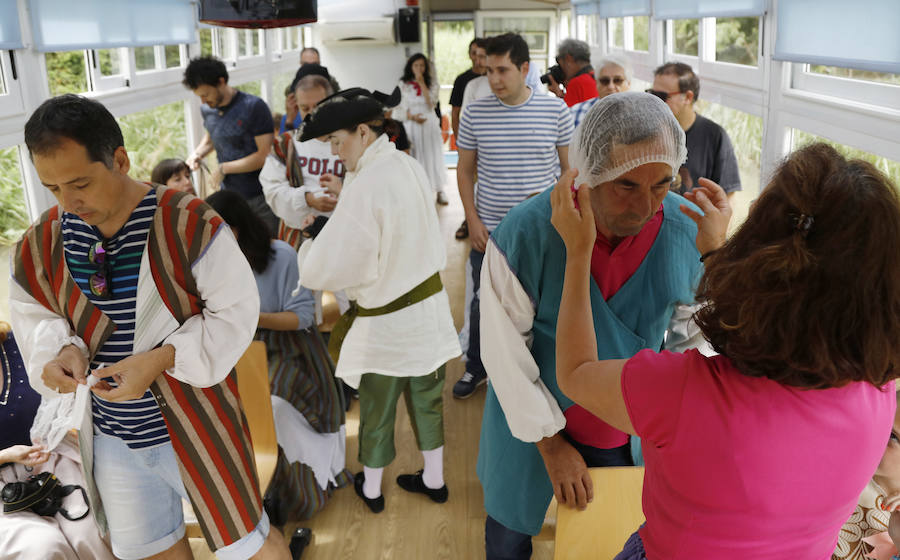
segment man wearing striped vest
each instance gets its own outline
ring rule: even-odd
[[[119,125],[102,104],[80,96],[64,95],[44,102],[27,121],[24,135],[39,178],[59,202],[31,226],[15,248],[10,294],[11,314],[33,387],[46,399],[72,398],[66,394],[91,388],[79,439],[92,510],[102,531],[109,533],[114,554],[122,559],[152,557],[191,558],[182,515],[182,498],[191,500],[207,542],[220,558],[289,558],[282,536],[270,528],[262,507],[252,448],[233,367],[253,337],[260,308],[253,276],[229,228],[206,204],[190,195],[129,178],[130,164]]]

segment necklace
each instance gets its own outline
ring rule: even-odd
[[[7,405],[11,384],[11,369],[6,351],[2,344],[0,344],[0,353],[2,353],[5,378],[5,384],[2,400],[0,400],[0,406]]]

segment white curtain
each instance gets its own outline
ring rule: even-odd
[[[845,0],[780,0],[777,5],[777,15],[776,42],[773,56],[776,60],[853,68],[879,72],[900,73],[900,0],[867,0],[863,2],[852,3]]]
[[[29,0],[36,50],[44,52],[99,48],[127,47],[190,43],[195,42],[197,21],[195,7],[190,0]]]

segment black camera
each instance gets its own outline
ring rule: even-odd
[[[62,507],[63,499],[77,489],[81,491],[86,507],[88,503],[86,492],[81,486],[75,485],[62,486],[57,477],[51,473],[46,472],[31,476],[22,482],[7,483],[0,492],[0,499],[2,499],[4,513],[11,513],[28,510],[42,516],[52,517],[58,513],[67,519],[74,521],[82,519],[89,513],[89,506],[79,517],[73,517]]]
[[[551,66],[548,70],[548,72],[540,76],[540,81],[545,84],[550,85],[550,75],[557,83],[562,84],[565,80],[565,74],[559,64]]]

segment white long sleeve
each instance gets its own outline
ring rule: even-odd
[[[9,297],[11,320],[17,343],[24,359],[26,368],[31,386],[44,398],[57,396],[55,390],[45,386],[41,378],[44,366],[50,361],[56,358],[60,350],[66,346],[72,344],[79,348],[87,360],[88,350],[86,344],[71,329],[67,320],[46,308],[21,287],[11,276],[9,282]]]
[[[295,229],[301,228],[303,220],[313,211],[307,204],[305,195],[309,190],[303,187],[295,188],[291,186],[286,176],[286,166],[279,161],[274,155],[269,154],[259,176],[266,202],[272,209],[275,215],[282,219],[286,225]]]
[[[252,341],[258,321],[260,305],[254,276],[229,228],[221,228],[204,253],[193,266],[192,270],[199,294],[205,305],[201,313],[191,317],[165,339],[164,343],[175,346],[175,367],[166,372],[176,379],[197,387],[209,387],[224,380]]]
[[[491,239],[487,246],[481,272],[480,299],[481,357],[493,389],[497,396],[512,434],[522,441],[535,442],[555,434],[565,427],[566,420],[555,398],[540,378],[540,371],[529,349],[535,312],[530,298],[508,265],[505,257]]]

